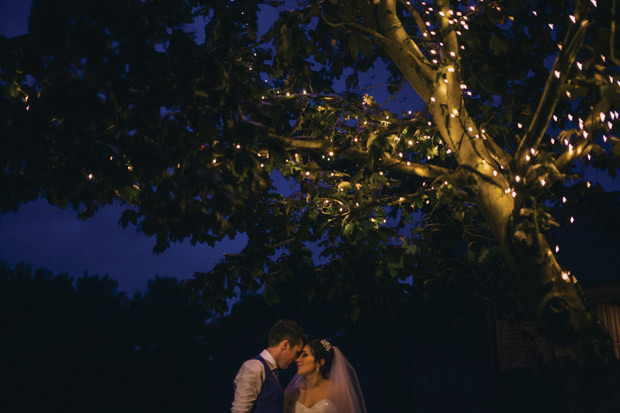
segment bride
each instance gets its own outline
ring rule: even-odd
[[[358,380],[355,371],[337,347],[332,346],[326,339],[315,339],[306,344],[297,360],[297,374],[285,390],[284,413],[366,413],[365,405]]]

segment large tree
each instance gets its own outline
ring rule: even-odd
[[[537,1],[470,1],[324,0],[282,4],[276,1],[127,0],[77,1],[34,0],[28,35],[1,40],[0,80],[4,90],[0,103],[2,134],[0,138],[0,207],[4,212],[43,195],[58,207],[74,206],[85,219],[100,207],[119,199],[128,206],[120,221],[157,237],[156,251],[161,252],[172,242],[188,238],[194,243],[210,243],[245,232],[249,242],[240,254],[229,255],[211,271],[197,275],[193,285],[214,308],[224,311],[227,297],[263,286],[266,296],[276,299],[279,282],[298,282],[300,295],[348,301],[351,314],[390,308],[411,286],[466,264],[481,269],[500,254],[507,273],[558,354],[583,362],[613,358],[610,340],[586,308],[575,275],[560,265],[546,235],[551,226],[569,226],[569,219],[555,220],[552,212],[575,203],[591,188],[582,175],[590,167],[616,172],[620,147],[614,134],[620,90],[615,0]],[[359,84],[371,72],[388,73],[390,93],[417,96],[418,106],[392,114]],[[482,283],[506,276],[499,271]]]

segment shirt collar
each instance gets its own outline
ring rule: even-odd
[[[277,365],[275,360],[271,354],[265,349],[259,355],[265,360],[272,370],[276,369]]]

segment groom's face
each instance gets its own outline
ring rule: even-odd
[[[303,345],[301,343],[291,347],[290,342],[287,342],[282,351],[279,359],[277,364],[279,368],[284,369],[288,368],[297,358],[301,352]]]

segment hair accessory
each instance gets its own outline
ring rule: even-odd
[[[326,351],[328,352],[332,349],[332,345],[325,339],[323,339],[320,341]]]

